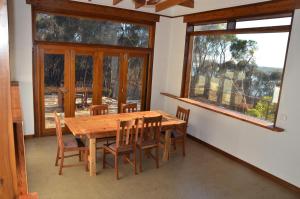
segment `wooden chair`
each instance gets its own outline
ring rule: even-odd
[[[106,104],[103,104],[99,105],[92,105],[90,108],[90,115],[105,115],[109,113],[108,105]]]
[[[121,113],[126,113],[137,112],[137,103],[131,103],[129,104],[122,104],[121,107]]]
[[[109,113],[108,105],[106,104],[102,104],[100,105],[92,105],[90,108],[90,114],[91,116],[100,115],[105,115],[109,114]],[[104,141],[106,141],[108,145],[109,140],[115,139],[115,136],[113,136],[111,137],[97,138],[96,141],[98,143]],[[102,147],[98,147],[97,149],[102,149]]]
[[[162,118],[162,116],[157,116],[155,117],[144,117],[142,120],[142,129],[141,129],[139,138],[137,140],[137,147],[139,151],[139,169],[141,173],[142,171],[142,154],[143,150],[146,150],[148,156],[152,157],[156,162],[156,167],[159,168],[159,157],[160,137]],[[151,149],[155,149],[155,156],[151,153]]]
[[[86,171],[88,171],[88,147],[85,147],[84,143],[79,139],[75,138],[71,139],[72,140],[64,141],[63,138],[61,124],[60,120],[56,112],[55,111],[54,115],[56,126],[56,130],[57,140],[58,144],[57,151],[55,166],[58,166],[59,158],[61,161],[59,167],[59,175],[62,175],[62,169],[65,167],[69,167],[76,166],[85,165]],[[80,163],[71,165],[64,165],[64,159],[67,158],[77,156],[81,157],[81,153],[85,154],[84,155],[84,164]],[[69,155],[65,155],[65,152],[78,152],[76,151],[80,152],[77,154]]]
[[[186,122],[186,124],[181,126],[182,127],[177,127],[176,129],[171,132],[171,144],[173,145],[175,152],[176,150],[176,145],[177,143],[181,143],[182,145],[182,153],[184,157],[185,155],[185,148],[187,125],[188,125],[190,110],[188,109],[186,109],[182,107],[178,106],[177,109],[176,116],[177,118]]]
[[[108,164],[106,161],[106,153],[110,153],[114,156],[115,162],[114,166],[115,170],[116,179],[118,180],[119,179],[119,175],[118,160],[119,156],[123,155],[127,162],[131,164],[134,168],[134,173],[137,174],[136,165],[136,137],[138,132],[138,128],[137,126],[139,121],[138,119],[134,119],[132,120],[122,121],[118,121],[117,123],[116,142],[114,143],[109,144],[105,144],[103,148],[103,168],[105,168],[106,164]],[[130,160],[130,156],[131,152],[133,155],[133,161]]]

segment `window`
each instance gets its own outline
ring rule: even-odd
[[[229,22],[229,25],[218,26],[212,30],[206,29],[197,28],[191,33],[190,48],[189,56],[191,57],[188,67],[190,67],[190,74],[186,74],[186,81],[188,85],[185,85],[184,97],[197,101],[215,105],[224,109],[249,116],[253,118],[265,121],[268,125],[275,125],[281,86],[287,46],[291,21],[291,17],[285,17],[283,18],[278,18],[250,21]],[[228,27],[224,31],[222,27]]]
[[[107,20],[91,19],[76,17],[65,16],[41,13],[37,13],[36,18],[36,32],[35,36],[37,41],[62,42],[77,43],[91,44],[114,45],[130,47],[139,47],[148,48],[149,44],[149,27],[145,25],[141,25],[126,23],[116,22]]]

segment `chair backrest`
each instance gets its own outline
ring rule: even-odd
[[[140,136],[138,142],[138,143],[142,145],[143,142],[147,142],[159,144],[160,140],[161,127],[162,121],[162,116],[157,116],[153,117],[143,117],[142,120],[142,128],[140,132]]]
[[[63,138],[61,123],[58,115],[57,112],[54,112],[54,116],[56,127],[56,133],[58,145],[61,149],[62,148],[64,147]]]
[[[186,109],[182,107],[178,106],[177,109],[176,116],[177,118],[186,122],[186,126],[185,124],[184,129],[181,130],[185,131],[186,131],[186,129],[188,124],[190,111],[189,109]]]
[[[137,112],[137,103],[131,103],[129,104],[122,104],[121,107],[121,113],[126,113]]]
[[[126,120],[122,121],[120,119],[117,123],[116,143],[116,148],[125,147],[131,146],[135,144],[136,137],[138,132],[138,129],[139,119],[134,119],[130,120]]]
[[[106,104],[103,104],[99,105],[92,105],[90,108],[90,113],[91,117],[93,115],[104,115],[108,114],[108,105]]]

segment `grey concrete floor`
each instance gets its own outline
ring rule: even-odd
[[[54,166],[56,150],[56,137],[45,137],[26,140],[26,152],[29,188],[31,192],[39,192],[39,199],[149,199],[239,199],[293,199],[300,198],[299,193],[294,192],[274,182],[267,178],[256,173],[250,169],[202,145],[191,140],[187,141],[187,157],[182,157],[179,148],[177,154],[173,154],[168,162],[161,162],[159,170],[155,168],[155,162],[151,159],[144,158],[143,163],[144,171],[138,175],[134,175],[130,165],[120,164],[120,175],[121,179],[116,181],[113,168],[102,169],[102,157],[100,152],[97,158],[98,160],[97,168],[98,174],[96,177],[90,177],[83,167],[64,168],[62,177],[58,175],[58,168]],[[70,158],[66,163],[76,163],[79,158]],[[112,157],[109,161],[113,161]]]

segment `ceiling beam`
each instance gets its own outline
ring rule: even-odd
[[[144,6],[146,4],[146,0],[136,0],[134,1],[135,3],[135,9],[137,9]]]
[[[156,12],[157,12],[170,8],[170,7],[178,5],[187,2],[185,1],[190,1],[188,0],[168,0],[164,1],[160,3],[157,4],[155,8]]]
[[[194,0],[188,0],[184,2],[178,5],[191,8],[194,8]]]
[[[275,15],[279,14],[292,13],[296,8],[300,7],[300,0],[274,0],[247,5],[243,5],[234,7],[226,8],[215,10],[202,12],[193,14],[189,14],[184,16],[184,22],[186,23],[195,24],[211,22],[220,21],[233,20],[239,18],[247,18],[263,16]]]
[[[116,5],[122,1],[123,0],[113,0],[113,5]]]
[[[40,11],[58,13],[67,15],[78,16],[82,16],[92,18],[99,18],[112,20],[132,22],[136,23],[151,24],[151,25],[159,21],[160,16],[156,14],[136,11],[108,6],[97,5],[95,4],[90,4],[82,2],[78,2],[66,0],[26,0],[26,3],[31,5],[35,11]]]

